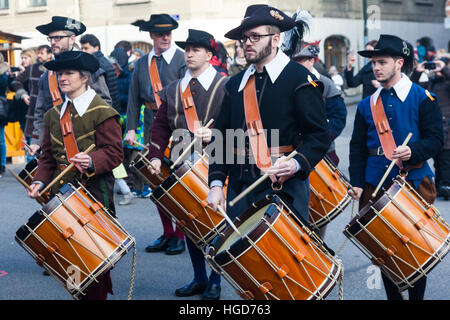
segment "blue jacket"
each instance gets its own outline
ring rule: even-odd
[[[442,149],[443,142],[442,115],[435,96],[412,82],[404,75],[401,81],[389,90],[381,88],[376,91],[373,96],[365,98],[358,104],[350,146],[350,165],[349,169],[351,184],[356,187],[363,187],[366,182],[376,187],[391,162],[384,156],[369,156],[369,150],[377,148],[381,146],[373,120],[370,105],[370,99],[375,98],[380,95],[387,118],[397,146],[402,144],[409,132],[414,133],[408,144],[411,150],[411,159],[403,162],[403,166],[414,165],[424,162],[422,167],[409,171],[407,180],[413,181],[416,188],[425,177],[432,179],[434,175],[426,160],[433,157]],[[394,166],[384,185],[388,184],[399,172],[398,166]]]

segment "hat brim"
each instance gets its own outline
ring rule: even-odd
[[[373,50],[366,50],[358,51],[358,54],[362,56],[367,58],[371,58],[377,56],[398,56],[399,54],[387,49],[375,49]]]
[[[83,34],[86,30],[86,27],[83,25],[81,25],[81,27],[79,31],[76,30],[78,29],[71,30],[67,30],[69,29],[62,28],[53,22],[47,24],[38,26],[36,28],[38,31],[45,35],[49,35],[51,33],[55,31],[60,31],[62,30],[69,31],[73,32],[76,36]]]
[[[229,39],[234,40],[239,40],[242,38],[242,34],[247,30],[260,26],[265,25],[276,25],[279,29],[280,27],[280,33],[283,32],[287,31],[291,29],[295,26],[295,23],[293,24],[286,23],[282,24],[268,24],[267,22],[263,21],[248,20],[248,21],[244,20],[242,24],[239,26],[227,32],[224,36]]]
[[[143,23],[139,28],[140,31],[151,32],[158,33],[162,32],[166,32],[171,31],[178,28],[178,24],[175,20],[175,22],[171,24],[162,24],[159,26],[157,25],[151,26],[149,22],[150,21]]]
[[[75,59],[58,59],[52,60],[44,64],[45,67],[50,70],[55,71],[68,70],[72,70],[87,71],[91,73],[95,73],[100,67],[98,61],[94,58],[95,60],[90,59],[89,63],[82,64],[79,60]]]

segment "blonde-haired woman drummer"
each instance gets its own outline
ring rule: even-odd
[[[113,187],[115,182],[112,170],[123,162],[123,154],[121,128],[119,122],[119,114],[96,94],[87,84],[89,74],[95,72],[99,67],[97,59],[92,55],[79,51],[66,51],[57,56],[55,60],[46,63],[44,67],[58,73],[59,86],[65,95],[63,103],[51,109],[44,115],[45,127],[41,156],[38,161],[38,167],[31,188],[28,193],[31,198],[36,198],[44,186],[48,185],[71,163],[75,164],[74,168],[55,183],[52,187],[52,193],[56,193],[62,186],[73,179],[77,179],[115,216]],[[91,299],[106,300],[108,292],[112,294],[112,285],[109,273],[99,279],[99,283],[92,286],[82,299]],[[82,152],[95,143],[95,150],[88,154]]]

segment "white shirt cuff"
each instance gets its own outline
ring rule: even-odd
[[[219,187],[223,188],[223,184],[222,181],[218,180],[213,180],[210,185],[210,189],[214,187]]]

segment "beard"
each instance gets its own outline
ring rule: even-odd
[[[266,46],[261,49],[261,51],[257,52],[255,57],[248,57],[247,53],[244,51],[247,62],[252,63],[257,63],[263,60],[267,57],[272,53],[272,48],[271,41],[269,41],[269,42]]]
[[[377,78],[375,79],[381,83],[387,83],[391,81],[393,79],[397,72],[395,68],[393,68],[390,72],[383,76],[383,78]]]

